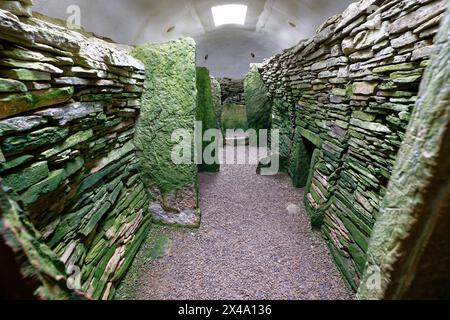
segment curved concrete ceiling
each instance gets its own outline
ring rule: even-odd
[[[329,17],[342,12],[353,0],[347,0],[35,0],[34,10],[52,17],[67,19],[70,14],[66,9],[72,5],[78,5],[81,10],[81,24],[87,30],[125,44],[141,44],[147,42],[163,42],[182,36],[189,36],[194,38],[198,44],[197,61],[199,65],[208,67],[213,75],[220,77],[242,78],[249,69],[249,64],[259,62],[279,52],[283,49],[293,46],[300,40],[312,36],[321,23]],[[210,7],[222,4],[246,4],[248,9],[245,26],[228,25],[215,28]]]

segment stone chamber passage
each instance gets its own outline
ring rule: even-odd
[[[450,207],[450,8],[447,0],[363,0],[209,1],[205,0],[167,1],[0,0],[0,280],[0,297],[10,299],[179,300],[204,299],[261,300],[450,299]],[[216,162],[201,161],[206,153]]]

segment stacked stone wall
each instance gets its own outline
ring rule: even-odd
[[[244,81],[241,79],[218,78],[221,88],[222,105],[230,104],[245,105],[244,88]]]
[[[330,18],[318,30],[313,38],[302,41],[296,46],[266,61],[260,71],[273,103],[273,127],[281,129],[281,154],[288,157],[286,167],[302,170],[294,165],[300,160],[311,159],[311,176],[306,181],[305,206],[311,216],[314,226],[320,227],[335,260],[350,285],[356,290],[365,267],[368,243],[396,158],[417,99],[419,85],[433,49],[433,39],[438,29],[441,18],[448,5],[446,0],[365,0],[351,4],[344,13]],[[290,171],[292,176],[299,173]]]
[[[0,9],[0,173],[2,187],[10,196],[2,196],[2,235],[19,250],[23,249],[46,290],[40,290],[41,296],[48,298],[62,298],[64,290],[70,291],[63,279],[71,279],[72,288],[78,288],[86,297],[107,299],[113,297],[115,289],[130,265],[149,227],[148,194],[140,175],[140,167],[133,142],[136,121],[140,112],[140,102],[145,76],[143,64],[129,55],[130,48],[119,46],[80,32],[72,31],[60,25],[34,18],[18,7],[28,8],[30,1],[5,1],[10,11]],[[58,293],[48,285],[52,277],[62,291]]]

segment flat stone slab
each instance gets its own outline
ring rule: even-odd
[[[155,223],[164,225],[177,226],[185,227],[196,228],[200,226],[200,217],[195,210],[189,210],[189,209],[179,212],[168,212],[158,203],[151,203],[149,207],[149,211]]]

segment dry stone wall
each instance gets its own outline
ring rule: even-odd
[[[231,104],[245,105],[244,88],[244,81],[241,79],[219,78],[217,80],[219,81],[221,89],[222,105]]]
[[[421,83],[418,99],[388,187],[387,193],[382,202],[378,219],[374,228],[369,248],[368,263],[374,268],[366,271],[358,291],[358,299],[416,300],[429,299],[447,299],[450,295],[450,248],[447,244],[450,240],[450,218],[448,211],[450,200],[450,156],[450,8],[441,21],[441,25],[435,41],[432,58]],[[373,270],[381,271],[380,286],[373,286]]]
[[[71,276],[73,286],[80,289],[86,297],[107,299],[113,297],[116,286],[127,270],[147,232],[149,224],[148,196],[141,179],[133,141],[135,123],[140,111],[140,100],[145,76],[143,64],[128,54],[129,49],[28,16],[29,1],[0,1],[0,171],[2,187],[15,199],[10,201],[2,195],[2,208],[8,208],[2,217],[2,236],[11,235],[9,228],[13,227],[16,245],[21,244],[30,258],[34,268],[44,274],[41,278],[46,280],[40,293],[45,298],[61,298],[63,294],[54,295],[57,291],[49,289],[48,280],[53,277],[62,291],[68,290],[61,281]],[[18,232],[24,224],[28,232]]]
[[[289,49],[265,62],[260,71],[274,105],[273,127],[282,129],[281,151],[288,156],[287,167],[300,161],[311,160],[311,174],[307,180],[305,205],[312,218],[314,225],[320,227],[335,260],[350,285],[356,290],[365,267],[368,243],[393,167],[416,101],[420,82],[433,48],[433,39],[438,29],[440,20],[448,5],[446,0],[365,0],[351,4],[344,13],[330,18],[319,29],[314,37],[300,42],[296,47]],[[299,158],[298,150],[303,151]]]

